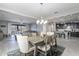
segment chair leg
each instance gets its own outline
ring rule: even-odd
[[[26,56],[27,56],[26,52],[25,55]]]
[[[57,39],[55,39],[55,45],[57,48]]]
[[[49,50],[50,54],[50,57],[52,55],[51,51],[52,53],[52,46],[50,46],[50,52]]]
[[[47,52],[45,52],[45,56],[47,56]]]
[[[20,51],[20,57],[22,53]]]

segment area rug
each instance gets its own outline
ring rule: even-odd
[[[53,46],[51,50],[51,55],[48,53],[47,56],[57,56],[61,56],[65,49],[66,48],[58,45],[57,47]],[[21,53],[19,49],[14,50],[7,53],[8,56],[25,56],[25,54]],[[37,54],[37,56],[44,56],[41,54]],[[33,56],[33,53],[30,55],[28,56]]]

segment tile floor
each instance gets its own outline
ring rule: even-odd
[[[58,40],[58,45],[62,45],[61,46],[65,47],[65,49],[62,55],[63,56],[79,56],[79,38],[73,38],[66,40],[68,39],[64,39],[60,38]],[[13,38],[15,37],[10,37],[5,39],[1,41],[0,42],[0,56],[7,56],[7,52],[18,49],[19,48],[17,43],[15,39]]]
[[[64,46],[65,48],[64,52],[63,52],[62,56],[79,56],[79,38],[73,38],[69,39],[68,40],[66,39],[58,39],[58,45]]]
[[[0,56],[7,56],[7,52],[14,50],[19,48],[17,43],[15,39],[14,38],[13,36],[12,38],[10,37],[8,38],[6,38],[1,41],[0,42]]]

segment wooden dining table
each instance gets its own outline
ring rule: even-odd
[[[37,46],[41,44],[44,40],[42,37],[38,36],[31,36],[33,37],[29,37],[29,39],[28,39],[31,44],[35,47],[34,52],[34,56],[36,56],[37,52]]]

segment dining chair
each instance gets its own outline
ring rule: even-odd
[[[46,56],[47,54],[50,50],[50,41],[48,37],[46,36],[42,39],[44,39],[44,44],[40,46],[38,46],[38,52]]]
[[[49,39],[51,42],[50,43],[52,46],[56,44],[55,43],[56,36],[55,32],[47,32],[47,35]]]
[[[54,32],[47,32],[47,35],[50,36],[54,35]]]
[[[20,48],[20,52],[25,54],[25,56],[31,53],[34,49],[34,47],[29,47],[28,36],[16,35],[19,48]]]
[[[55,32],[46,32],[48,33],[44,36],[46,37],[43,37],[44,41],[44,44],[40,46],[38,46],[38,52],[40,52],[40,53],[45,55],[45,56],[50,52],[50,54],[51,56],[51,51],[50,51],[51,49],[52,46],[55,45],[55,41],[54,38],[55,40],[54,33]]]
[[[41,32],[40,35],[42,37],[44,37],[46,34],[46,32]]]
[[[36,36],[36,33],[32,33],[32,36]]]

